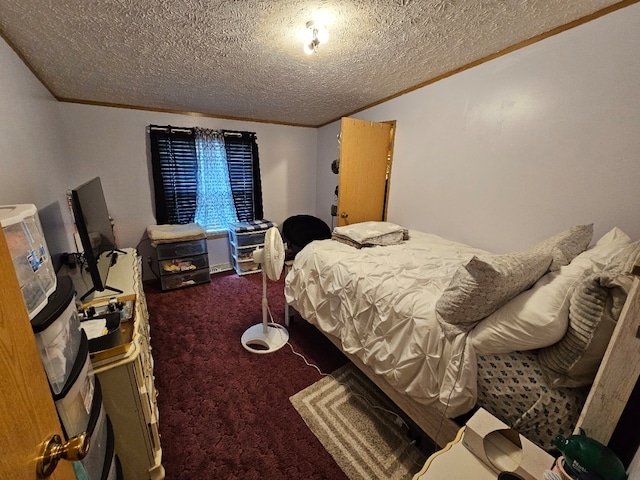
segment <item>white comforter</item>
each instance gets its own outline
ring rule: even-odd
[[[435,304],[457,268],[475,255],[488,252],[459,243],[449,241],[435,235],[411,231],[409,240],[400,244],[359,249],[333,240],[314,241],[298,253],[285,282],[285,298],[306,320],[316,325],[319,329],[340,339],[344,351],[355,355],[397,389],[423,404],[434,404],[452,418],[473,408],[476,398],[476,365],[474,348],[466,340],[466,335],[461,335],[450,341],[445,340],[435,315]]]

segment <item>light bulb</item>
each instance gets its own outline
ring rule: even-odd
[[[305,29],[304,38],[305,43],[309,44],[313,41],[314,37],[314,29],[313,25],[307,25],[307,28]]]
[[[303,48],[305,53],[308,55],[312,55],[315,51],[315,48],[313,43],[312,41],[310,42],[305,43]]]
[[[317,39],[319,43],[325,43],[328,41],[329,37],[329,33],[327,29],[321,26],[322,27],[318,27],[317,34]]]
[[[305,39],[304,48],[304,52],[308,55],[315,53],[319,44],[327,42],[329,37],[329,32],[323,27],[325,26],[317,25],[312,21],[308,21],[306,25],[306,30],[304,35]]]

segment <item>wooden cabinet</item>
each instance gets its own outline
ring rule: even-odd
[[[373,122],[344,117],[341,122],[340,145],[340,153],[338,185],[337,225],[341,226],[366,221],[386,221],[395,132],[395,121],[383,122]]]
[[[115,437],[116,452],[120,460],[124,478],[136,480],[160,480],[166,476],[161,462],[162,452],[158,427],[159,413],[156,400],[157,394],[154,383],[153,368],[153,358],[151,352],[149,316],[142,283],[140,260],[134,249],[125,249],[127,255],[119,255],[117,264],[112,267],[109,274],[110,285],[124,292],[115,297],[133,307],[132,318],[122,323],[122,343],[110,349],[91,354],[92,367],[101,384],[105,411],[111,420]],[[84,306],[99,305],[114,297],[106,291],[93,294],[89,303]]]
[[[161,287],[163,291],[179,288],[192,285],[210,282],[210,277],[207,244],[205,239],[195,240],[158,244],[156,248]]]

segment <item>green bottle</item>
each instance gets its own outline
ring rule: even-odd
[[[584,431],[580,430],[580,434],[565,438],[561,435],[556,438],[554,444],[563,455],[565,469],[573,478],[577,478],[581,475],[587,473],[596,474],[604,480],[627,480],[627,475],[622,463],[612,450],[593,439],[585,435]]]

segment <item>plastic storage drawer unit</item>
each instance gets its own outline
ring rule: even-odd
[[[102,397],[99,380],[95,379],[95,391],[88,424],[86,431],[90,438],[90,444],[88,453],[81,461],[82,466],[89,480],[101,480],[103,473],[103,469],[107,453],[107,426],[108,418],[102,402]]]
[[[16,275],[18,279],[30,320],[47,305],[48,296],[56,290],[57,280],[35,205],[29,204],[0,206],[0,224],[5,234]]]
[[[122,467],[118,457],[115,452],[115,440],[113,433],[111,422],[109,422],[108,429],[108,434],[106,457],[103,469],[101,480],[122,480],[123,478]]]
[[[201,240],[178,241],[171,243],[163,243],[156,246],[161,288],[163,291],[185,287],[187,286],[210,282],[209,262],[206,239],[199,239]]]
[[[261,272],[261,265],[257,264],[253,259],[253,251],[263,246],[266,233],[271,227],[277,227],[276,224],[267,220],[259,220],[248,222],[240,222],[231,224],[229,230],[229,240],[234,269],[238,275]]]
[[[94,393],[94,375],[91,366],[89,354],[88,340],[86,334],[82,330],[80,348],[70,375],[61,392],[53,397],[63,427],[67,437],[71,438],[86,431],[88,425]]]
[[[62,277],[58,280],[56,290],[49,298],[48,302],[44,309],[33,318],[31,322],[42,361],[52,390],[54,394],[59,394],[62,390],[70,375],[77,356],[81,341],[80,323],[76,308],[73,284],[69,277]]]

